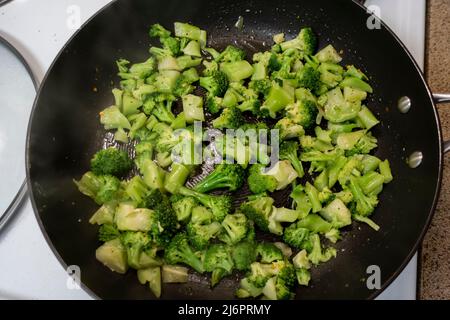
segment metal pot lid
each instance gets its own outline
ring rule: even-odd
[[[26,192],[25,177],[25,150],[27,127],[29,118],[32,108],[34,99],[36,95],[36,82],[27,64],[24,59],[14,47],[4,39],[0,37],[0,106],[1,110],[0,121],[0,170],[1,174],[0,193],[0,229],[4,226],[6,222],[15,212]]]

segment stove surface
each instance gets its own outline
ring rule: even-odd
[[[0,234],[0,299],[92,299],[85,291],[75,289],[70,285],[67,274],[58,261],[47,244],[39,228],[28,198],[21,209]],[[24,56],[40,81],[58,52],[75,31],[76,13],[80,13],[80,23],[84,22],[103,6],[110,2],[109,0],[77,0],[75,6],[73,0],[42,0],[38,1],[28,0],[14,0],[0,8],[0,35],[13,44]],[[369,0],[365,5],[377,5],[380,9],[381,17],[396,33],[409,49],[418,63],[423,69],[424,55],[425,25],[426,6],[424,0]],[[396,280],[380,295],[377,299],[416,299],[417,265],[417,254]]]

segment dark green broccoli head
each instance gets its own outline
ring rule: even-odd
[[[219,235],[219,239],[224,242],[230,245],[234,245],[246,237],[248,230],[248,221],[245,215],[241,213],[234,213],[236,214],[227,215],[222,222],[222,226],[224,231]]]
[[[274,53],[272,53],[268,62],[268,71],[271,72],[277,71],[280,70],[281,66],[281,64],[280,60],[276,54]]]
[[[98,233],[98,239],[101,241],[105,242],[118,238],[120,235],[120,233],[116,227],[112,224],[104,224],[100,226]]]
[[[209,224],[199,224],[190,222],[186,228],[190,243],[195,249],[200,250],[205,249],[208,245],[211,239],[212,239],[218,234],[221,229],[221,225],[217,222],[213,222]]]
[[[183,222],[187,221],[190,217],[192,212],[192,209],[198,205],[198,203],[196,199],[192,197],[186,197],[179,195],[174,195],[169,199],[172,203],[172,207],[174,210],[176,214],[178,221],[183,221]]]
[[[206,102],[206,104],[208,111],[212,114],[216,114],[220,112],[223,108],[222,101],[223,103],[223,98],[214,96],[208,95]]]
[[[292,223],[291,225],[284,229],[283,239],[285,243],[296,248],[301,249],[306,249],[305,246],[308,247],[308,243],[310,232],[307,228],[299,227],[297,223]]]
[[[254,80],[249,83],[249,88],[253,89],[258,95],[259,97],[263,97],[265,98],[268,94],[272,85],[271,81],[268,79],[262,79],[260,80]]]
[[[264,175],[265,166],[261,164],[254,164],[249,168],[248,182],[248,186],[252,193],[257,194],[262,193],[266,191],[273,192],[277,187],[278,183],[276,179],[272,176]]]
[[[195,186],[194,190],[201,193],[205,193],[213,190],[226,188],[231,191],[235,191],[241,187],[244,181],[245,171],[240,165],[236,164],[219,164],[212,172]]]
[[[213,287],[225,276],[231,274],[234,265],[229,248],[221,244],[212,244],[206,251],[204,259],[204,265],[206,271],[212,272],[211,279],[211,286]]]
[[[250,265],[256,260],[256,254],[255,245],[254,241],[243,241],[238,243],[232,247],[232,256],[234,263],[236,269],[242,271],[250,269]]]
[[[127,252],[128,262],[129,266],[136,269],[140,269],[140,260],[141,254],[151,243],[151,237],[149,237],[147,233],[141,232],[136,232],[128,231],[121,234],[121,242],[125,247]]]
[[[91,160],[91,169],[94,174],[99,175],[109,175],[120,176],[127,173],[132,167],[132,161],[128,155],[125,151],[119,150],[113,147],[101,150],[96,153]]]
[[[215,59],[215,61],[220,62],[232,62],[239,61],[245,59],[246,53],[245,55],[245,51],[241,49],[231,45],[228,45],[224,51]]]
[[[161,43],[163,46],[163,48],[169,50],[173,56],[175,56],[179,55],[180,51],[180,42],[177,38],[171,37],[160,38]]]
[[[98,176],[100,182],[100,186],[95,196],[95,201],[100,204],[106,203],[118,199],[122,190],[120,180],[114,176],[108,175]]]
[[[286,113],[287,117],[297,124],[302,125],[305,129],[309,129],[315,125],[318,112],[318,109],[314,101],[308,100],[302,100],[297,102],[286,107]]]
[[[314,68],[308,65],[306,65],[301,69],[297,72],[296,77],[299,87],[301,87],[309,89],[314,92],[315,92],[319,89],[321,84],[320,79],[320,72]]]
[[[233,129],[237,129],[241,126],[244,121],[244,119],[240,110],[234,107],[230,107],[232,108],[227,108],[223,109],[223,110],[219,117],[213,120],[212,123],[213,127],[219,129],[226,129],[224,128]]]
[[[240,208],[242,212],[246,215],[248,219],[252,220],[260,229],[267,232],[268,231],[269,219],[274,201],[271,197],[259,197],[257,199],[245,202],[241,204]]]
[[[302,45],[300,49],[307,55],[311,55],[314,53],[317,46],[317,38],[312,29],[312,28],[308,27],[300,30],[300,32],[297,38],[299,39],[302,44]]]
[[[170,36],[171,34],[171,32],[164,28],[162,25],[158,24],[154,24],[150,27],[149,32],[149,36],[151,37],[166,38]]]
[[[220,71],[211,71],[208,76],[200,78],[200,86],[201,86],[207,90],[211,96],[223,96],[228,88],[228,84],[229,84],[226,74]]]
[[[158,189],[152,189],[147,195],[143,203],[143,206],[146,208],[152,209],[156,208],[157,205],[165,201],[164,199],[165,195]]]
[[[203,263],[190,246],[187,235],[184,233],[178,233],[170,242],[166,248],[164,252],[164,257],[165,261],[169,264],[177,264],[182,263],[187,265],[191,267],[199,273],[203,273],[204,271]]]
[[[292,290],[294,286],[296,279],[296,273],[294,268],[292,264],[287,263],[279,272],[276,278],[275,286],[277,298],[279,300],[287,300],[291,299],[293,295]]]
[[[276,246],[272,243],[268,242],[262,242],[257,245],[256,249],[256,253],[260,258],[260,262],[265,263],[270,263],[274,261],[281,260],[285,259],[284,258],[282,251]]]

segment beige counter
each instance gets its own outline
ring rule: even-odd
[[[420,299],[450,299],[450,153],[444,159],[443,183],[436,212],[422,246],[419,291]],[[427,21],[426,76],[432,92],[450,93],[450,0],[428,0],[427,13]],[[450,104],[444,104],[438,106],[443,132],[444,139],[450,139]]]

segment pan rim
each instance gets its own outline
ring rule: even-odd
[[[367,296],[366,300],[373,300],[378,296],[397,278],[417,252],[428,229],[435,212],[441,189],[443,165],[442,161],[443,157],[442,143],[443,141],[441,124],[438,112],[436,106],[432,97],[432,93],[422,71],[419,67],[416,61],[406,46],[385,22],[380,18],[381,25],[400,46],[406,54],[413,66],[426,90],[429,99],[430,105],[433,109],[434,119],[436,123],[438,136],[438,173],[432,205],[428,213],[427,218],[419,235],[416,241],[407,254],[402,263],[387,279],[380,288]],[[26,182],[30,192],[30,199],[34,213],[40,229],[47,243],[61,265],[67,270],[68,265],[61,256],[51,240],[45,228],[35,201],[30,175],[31,164],[30,161],[30,152],[31,129],[34,116],[44,84],[51,73],[56,63],[62,54],[77,35],[93,20],[111,6],[120,1],[114,0],[105,5],[84,22],[80,27],[66,42],[55,57],[46,72],[43,78],[36,95],[30,115],[27,130],[25,152],[26,178]],[[81,286],[93,299],[102,299],[96,294],[95,294],[81,279]],[[352,0],[353,5],[357,6],[366,13],[367,11],[366,7],[354,0]]]

